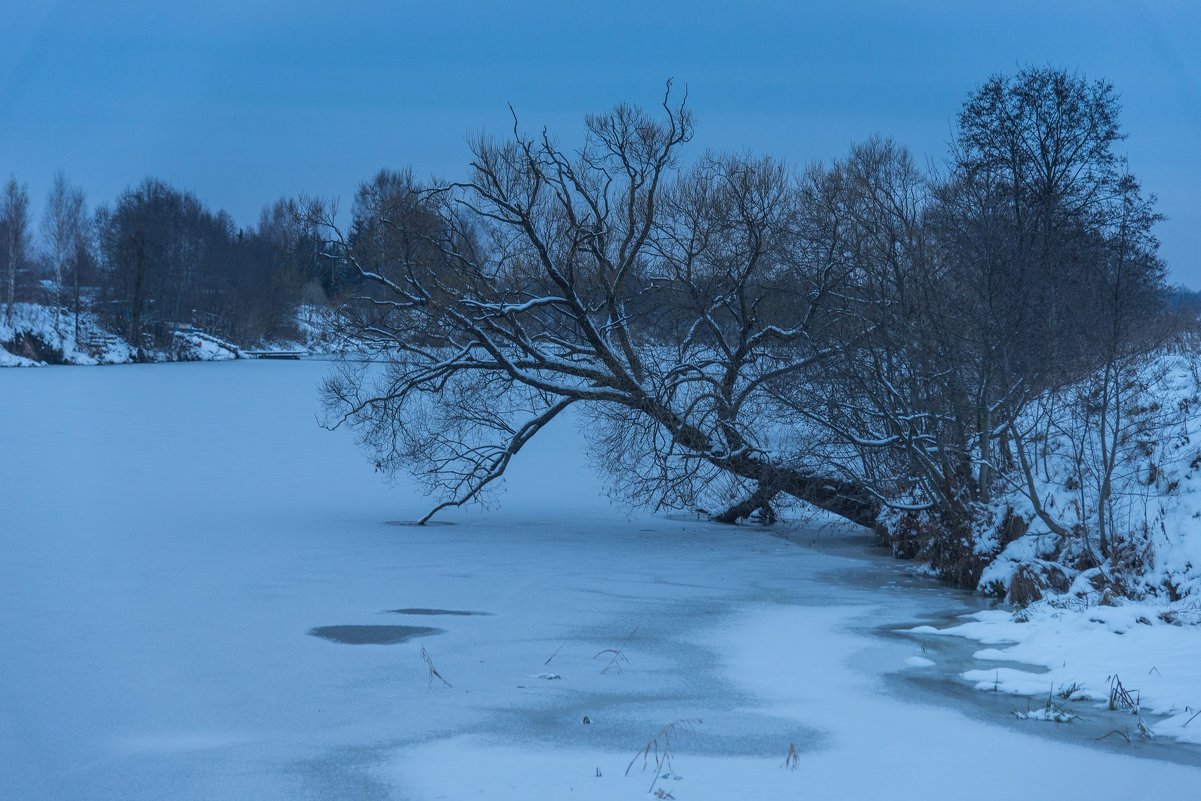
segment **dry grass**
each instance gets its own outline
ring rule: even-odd
[[[790,742],[788,746],[788,750],[784,761],[782,767],[795,771],[799,765],[799,754],[794,743]]]
[[[1129,742],[1135,737],[1146,739],[1154,737],[1150,727],[1141,716],[1140,708],[1141,704],[1141,696],[1137,690],[1129,690],[1125,688],[1118,676],[1115,674],[1107,678],[1110,686],[1110,691],[1107,706],[1110,711],[1129,711],[1135,715],[1136,720],[1133,732],[1114,729],[1099,739],[1103,739],[1116,734]]]
[[[1126,689],[1118,676],[1115,674],[1106,678],[1110,686],[1110,692],[1108,702],[1108,710],[1138,710],[1141,698],[1136,690],[1132,692]]]
[[[594,659],[600,658],[607,655],[609,659],[605,666],[601,670],[602,675],[611,671],[621,673],[630,663],[624,652],[625,648],[633,638],[638,630],[638,626],[635,626],[617,648],[607,648],[600,651],[594,655]]]
[[[695,726],[703,722],[699,719],[680,719],[667,724],[632,758],[625,771],[626,777],[640,756],[643,761],[642,768],[644,772],[653,760],[655,775],[647,792],[654,793],[657,785],[664,772],[673,773],[672,761],[673,755],[673,741],[682,733],[691,733],[695,731]],[[661,793],[660,798],[670,798],[671,794],[659,787]]]

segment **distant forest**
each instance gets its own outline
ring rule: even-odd
[[[289,202],[282,200],[264,208],[255,227],[239,227],[225,211],[213,211],[195,195],[153,178],[125,190],[116,200],[90,211],[83,190],[58,173],[38,217],[25,187],[10,176],[0,197],[0,293],[6,317],[15,303],[38,303],[69,311],[77,318],[81,312],[92,312],[106,328],[138,348],[165,348],[178,325],[194,325],[239,344],[294,338],[295,312],[300,303],[328,303],[340,288],[334,262],[322,258],[322,242],[300,223]]]
[[[56,175],[46,199],[32,199],[18,175],[9,175],[0,193],[0,302],[8,318],[15,303],[39,303],[78,315],[90,311],[104,327],[136,348],[168,348],[174,328],[191,324],[240,345],[296,339],[296,311],[301,304],[339,306],[349,288],[364,283],[363,271],[377,273],[398,257],[385,233],[398,225],[393,216],[411,202],[415,184],[409,171],[385,169],[358,185],[347,235],[333,237],[309,199],[280,199],[264,207],[255,225],[238,225],[227,212],[212,209],[192,192],[151,177],[91,209],[85,191],[62,173]],[[1147,202],[1140,232],[1149,260],[1145,264],[1158,301],[1144,310],[1190,324],[1201,314],[1201,292],[1163,283],[1166,270],[1154,256],[1152,225],[1157,218]],[[950,195],[962,188],[944,181],[938,189],[944,200],[927,212],[928,221],[968,199]],[[983,149],[978,156],[960,152],[959,177],[979,168],[965,160],[988,154]],[[1145,203],[1134,183],[1122,190],[1137,203]],[[1115,165],[1106,165],[1115,191],[1120,177]],[[914,176],[934,191],[938,176]],[[1121,138],[1115,126],[1105,146]]]

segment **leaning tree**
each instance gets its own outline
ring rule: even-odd
[[[470,501],[496,481],[526,444],[569,407],[578,407],[616,490],[638,502],[671,507],[708,507],[716,519],[731,522],[758,512],[770,518],[775,497],[789,495],[863,525],[874,525],[880,502],[855,477],[855,466],[797,433],[795,414],[779,401],[783,386],[791,386],[834,352],[822,344],[846,312],[845,289],[856,271],[844,253],[812,246],[804,231],[803,181],[771,159],[705,154],[683,167],[679,151],[692,138],[692,120],[684,102],[672,102],[670,84],[658,115],[627,105],[587,118],[582,146],[569,150],[546,133],[474,140],[470,181],[432,186],[388,184],[385,202],[359,204],[372,219],[355,219],[354,231],[371,233],[371,247],[341,236],[326,213],[333,249],[359,277],[343,316],[355,340],[375,349],[378,358],[345,362],[323,386],[328,426],[352,425],[382,471],[408,470],[426,481],[441,500],[429,514]]]

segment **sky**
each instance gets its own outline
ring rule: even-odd
[[[469,156],[465,138],[481,131],[503,134],[511,127],[510,104],[528,129],[548,128],[570,143],[586,115],[625,101],[656,104],[669,76],[686,89],[698,126],[691,148],[769,153],[798,166],[843,157],[851,144],[880,132],[906,145],[923,161],[942,164],[956,114],[969,93],[994,73],[1011,73],[1026,65],[1049,65],[1112,81],[1121,98],[1126,139],[1119,148],[1168,219],[1157,229],[1173,280],[1201,290],[1201,4],[1192,0],[989,2],[713,2],[429,1],[208,0],[202,3],[131,0],[0,0],[0,175],[27,183],[38,212],[56,170],[86,189],[91,205],[112,201],[123,189],[153,175],[189,191],[248,226],[273,199],[305,193],[340,198],[347,207],[357,184],[383,167],[412,167],[418,176],[464,177]]]

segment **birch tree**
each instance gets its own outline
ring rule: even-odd
[[[78,260],[85,236],[87,222],[84,195],[81,189],[69,185],[64,174],[58,171],[54,178],[47,200],[41,223],[41,231],[54,276],[55,288],[55,327],[59,328],[59,313],[62,308],[65,276],[71,274],[73,286],[74,337],[79,339],[80,281]]]
[[[18,183],[11,175],[0,196],[0,234],[3,238],[0,255],[3,260],[3,273],[5,309],[6,320],[11,322],[13,309],[17,296],[18,274],[25,269],[30,256],[31,244],[30,238],[29,197],[26,187]]]

